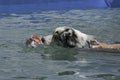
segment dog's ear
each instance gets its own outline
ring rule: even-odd
[[[72,32],[73,35],[71,36],[77,39],[78,38],[77,35],[73,29]]]
[[[78,38],[75,32],[72,28],[69,28],[70,31],[71,30],[70,36],[69,33],[65,38],[64,36],[65,40],[63,41],[64,43],[64,47],[68,47],[72,48],[75,47],[78,42]],[[67,30],[68,32],[68,29],[66,29]]]

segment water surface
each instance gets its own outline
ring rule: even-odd
[[[60,26],[70,26],[81,31],[82,32],[96,36],[97,39],[104,42],[111,43],[118,41],[120,41],[120,17],[119,12],[120,14],[120,9],[116,9],[98,10],[94,9],[92,10],[76,10],[44,11],[40,11],[29,13],[24,14],[6,13],[1,13],[0,16],[0,79],[3,80],[120,80],[120,50],[118,49],[113,50],[89,49],[78,49],[64,48],[57,46],[49,46],[45,45],[41,46],[40,47],[35,49],[33,48],[29,48],[24,45],[25,40],[28,38],[32,35],[40,35],[44,36],[52,33],[52,31],[56,28]]]

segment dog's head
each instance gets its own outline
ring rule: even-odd
[[[58,45],[65,47],[75,47],[82,48],[86,47],[91,48],[91,44],[92,46],[91,41],[95,41],[96,39],[95,40],[94,36],[90,35],[88,35],[77,30],[73,28],[64,26],[63,27],[59,27],[54,30],[53,35],[53,42]]]
[[[77,34],[76,36],[75,32],[73,28],[64,26],[65,27],[59,27],[54,30],[53,35],[53,41],[58,45],[65,47],[75,47],[77,42]]]

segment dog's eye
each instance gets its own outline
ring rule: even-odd
[[[58,34],[59,32],[58,31],[54,32]]]
[[[64,30],[67,31],[69,31],[69,29]]]

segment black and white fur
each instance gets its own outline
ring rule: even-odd
[[[45,40],[45,43],[58,45],[61,46],[69,48],[75,48],[73,47],[82,48],[91,48],[91,42],[95,41],[97,40],[93,37],[95,36],[85,34],[85,33],[80,32],[80,31],[75,29],[71,27],[70,27],[62,26],[64,27],[59,27],[54,30],[52,35],[50,35],[42,38]],[[47,39],[48,38],[50,39]]]

